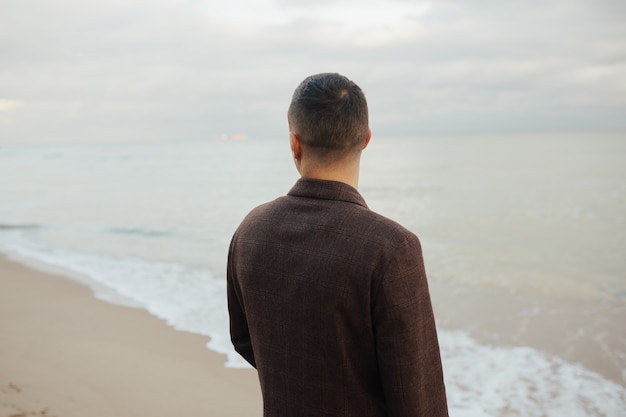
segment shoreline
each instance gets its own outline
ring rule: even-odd
[[[75,416],[108,417],[112,415],[135,416],[169,416],[174,415],[197,416],[215,415],[224,416],[262,416],[262,401],[256,372],[252,369],[232,369],[224,367],[225,357],[205,348],[210,338],[175,330],[143,309],[118,305],[97,299],[89,288],[54,270],[43,271],[0,254],[0,326],[3,336],[0,345],[0,415],[18,416],[34,414],[69,417]]]
[[[480,343],[490,346],[515,347],[531,347],[541,352],[564,360],[572,364],[576,364],[626,388],[626,334],[623,330],[623,324],[626,319],[626,304],[603,300],[585,300],[549,297],[512,292],[506,289],[484,286],[475,286],[433,281],[430,285],[431,295],[438,325],[447,330],[464,332]],[[489,315],[485,313],[486,306],[497,314]],[[451,305],[455,308],[444,308]]]

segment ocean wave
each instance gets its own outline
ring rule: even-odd
[[[80,252],[51,247],[28,240],[22,233],[5,233],[0,236],[0,250],[65,269],[73,273],[88,277],[92,281],[87,283],[92,289],[97,297],[103,300],[123,304],[133,304],[143,307],[153,315],[163,320],[176,329],[207,336],[211,338],[207,348],[227,356],[226,366],[241,367],[246,363],[232,348],[228,334],[228,323],[225,281],[214,278],[208,270],[184,266],[179,264]],[[112,290],[121,297],[118,301],[110,292],[103,292],[102,287]]]
[[[36,224],[0,224],[0,230],[28,230],[39,229],[43,227],[43,226]]]
[[[145,229],[133,228],[110,228],[105,231],[113,234],[136,236],[152,238],[157,237],[167,237],[172,235],[172,232],[168,231],[160,230]]]
[[[439,331],[443,366],[450,407],[462,416],[499,416],[524,417],[535,416],[558,417],[590,416],[621,417],[626,409],[626,388],[576,364],[569,363],[557,357],[553,357],[528,347],[505,347],[480,344],[463,332]]]

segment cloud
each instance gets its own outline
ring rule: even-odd
[[[344,73],[363,87],[370,104],[372,126],[376,134],[417,134],[421,132],[626,128],[626,62],[625,10],[618,1],[550,0],[532,5],[520,1],[498,2],[494,0],[434,0],[429,2],[324,0],[319,2],[275,0],[130,0],[56,1],[0,2],[0,91],[5,99],[16,98],[28,104],[11,113],[11,122],[0,126],[0,140],[37,140],[73,137],[81,139],[140,138],[201,138],[223,132],[247,132],[251,138],[284,135],[286,130],[285,112],[293,89],[307,74],[331,70]]]
[[[396,24],[407,18],[413,18],[425,15],[430,8],[430,4],[425,2],[410,2],[394,0],[341,0],[321,2],[300,2],[288,3],[269,0],[250,1],[246,0],[231,0],[227,2],[216,0],[207,0],[202,7],[205,11],[206,15],[216,20],[223,20],[235,28],[248,25],[255,27],[261,27],[289,25],[303,21],[311,21],[332,23],[353,28],[369,28]]]
[[[430,3],[420,2],[370,0],[343,0],[320,2],[310,2],[282,3],[270,0],[234,0],[227,2],[216,0],[206,0],[200,8],[211,23],[220,27],[222,32],[249,38],[263,37],[269,34],[274,40],[278,37],[285,39],[297,39],[303,35],[315,34],[311,38],[326,44],[334,44],[338,42],[352,46],[363,46],[387,44],[402,39],[408,39],[416,33],[416,19],[426,15],[430,7]]]

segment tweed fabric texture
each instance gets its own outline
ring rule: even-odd
[[[258,372],[266,417],[351,417],[418,416],[439,417],[448,415],[439,348],[420,243],[415,235],[400,225],[369,210],[361,195],[351,186],[338,182],[304,178],[299,180],[288,194],[251,211],[234,234],[229,251],[227,270],[227,286],[231,336],[234,347]]]

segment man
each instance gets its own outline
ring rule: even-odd
[[[356,417],[409,416],[439,417],[448,415],[438,342],[419,240],[415,235],[398,224],[371,211],[357,190],[361,152],[370,141],[367,104],[363,93],[356,84],[339,74],[318,74],[306,78],[295,91],[288,112],[291,148],[296,167],[301,177],[287,195],[254,209],[242,222],[231,241],[227,270],[231,338],[236,350],[258,371],[266,417],[315,417],[348,416]]]

